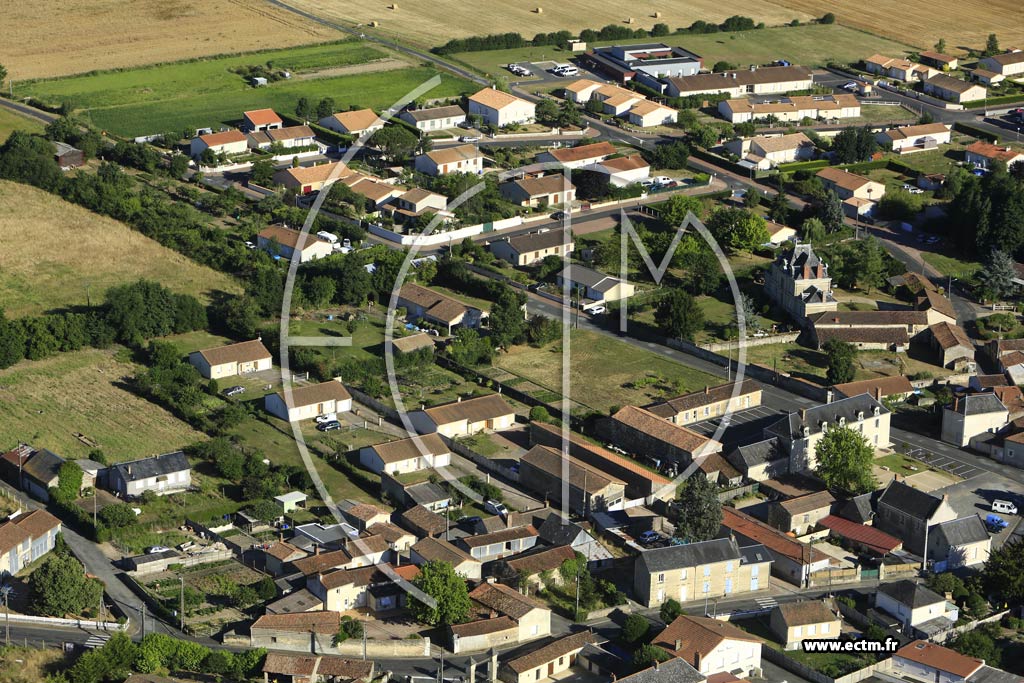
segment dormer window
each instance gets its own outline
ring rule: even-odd
[[[821,421],[820,424],[820,429],[822,433],[826,433],[828,428],[828,422],[826,421]]]
[[[875,406],[872,411],[874,416],[876,416],[876,417],[880,415],[880,408],[879,406]]]
[[[857,414],[857,420],[861,422],[864,418],[864,412],[862,411],[858,411]]]
[[[846,418],[844,417],[840,417],[839,416],[838,421],[839,426],[845,426],[846,422]]]

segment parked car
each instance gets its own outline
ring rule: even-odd
[[[1018,513],[1018,509],[1016,505],[1010,501],[998,499],[993,501],[991,508],[993,512],[1006,514],[1017,515]]]
[[[924,194],[925,191],[923,189],[916,187],[910,187],[908,191],[911,194],[915,195]]]
[[[171,550],[170,548],[165,546],[161,546],[153,546],[147,549],[147,554],[154,554],[163,552]]]
[[[487,500],[484,505],[485,511],[498,515],[505,516],[508,514],[507,508],[501,503],[495,500]]]
[[[246,248],[251,250],[256,248],[256,246],[253,242],[249,241],[245,241],[244,244]]]
[[[1008,526],[1008,522],[997,515],[993,514],[988,514],[985,520],[985,527],[992,533],[999,533]]]
[[[652,530],[648,530],[641,533],[637,539],[639,544],[644,546],[648,546],[659,541],[661,537],[658,533]]]
[[[316,423],[320,424],[337,421],[337,417],[336,413],[330,413],[326,414],[318,415],[315,419]]]
[[[599,306],[592,307],[588,312],[592,315],[600,315],[604,314],[608,311],[605,306]]]
[[[856,82],[850,81],[843,85],[842,88],[846,90],[854,90],[858,87]]]
[[[459,139],[460,142],[469,143],[474,143],[479,142],[481,138],[478,136],[461,136]]]
[[[551,218],[557,220],[562,220],[567,216],[566,212],[560,210],[555,212],[551,214]]]
[[[334,431],[335,430],[339,430],[343,427],[340,422],[336,420],[332,421],[321,423],[316,426],[316,429],[322,432]]]
[[[239,395],[246,391],[245,387],[237,385],[228,388],[223,391],[224,395],[229,397]]]

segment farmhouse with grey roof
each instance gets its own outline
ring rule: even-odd
[[[174,452],[129,462],[118,463],[110,467],[108,478],[109,489],[123,497],[136,497],[147,491],[152,491],[158,495],[162,495],[185,490],[191,486],[191,470],[183,451]]]

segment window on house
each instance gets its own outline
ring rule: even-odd
[[[663,573],[659,573],[657,579],[658,583],[664,583],[665,579],[665,574]]]
[[[711,569],[710,565],[705,565],[704,568],[704,576],[707,577],[711,575]]]
[[[730,561],[726,563],[726,572],[729,572],[733,571],[733,563],[734,562]]]
[[[703,593],[709,593],[710,591],[710,582],[705,581],[703,584]]]

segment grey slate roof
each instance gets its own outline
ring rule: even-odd
[[[706,680],[706,677],[680,657],[659,664],[631,675],[618,679],[618,683],[701,683]]]
[[[787,458],[786,454],[781,450],[778,438],[773,437],[768,439],[738,447],[724,457],[729,463],[741,470],[745,470],[755,466],[776,460]]]
[[[899,602],[912,608],[917,608],[935,604],[941,602],[945,602],[945,598],[921,584],[906,579],[891,583],[884,583],[879,585],[878,592],[885,594]]]
[[[621,281],[617,278],[580,265],[571,265],[571,281],[575,284],[597,289],[603,291],[610,288]],[[558,274],[564,279],[570,279],[570,267],[568,266]]]
[[[62,457],[46,449],[42,449],[34,453],[24,464],[22,469],[23,473],[43,483],[49,483],[53,478],[58,476],[60,467],[65,461]]]
[[[874,515],[874,502],[878,494],[874,492],[859,495],[852,498],[841,503],[837,510],[837,515],[848,520],[863,524],[871,520]]]
[[[961,546],[988,540],[989,536],[980,517],[976,514],[935,525],[929,532],[949,546]]]
[[[182,451],[174,452],[129,462],[118,463],[112,466],[125,481],[135,481],[159,476],[175,472],[185,471],[190,469],[187,459]]]
[[[451,118],[461,116],[465,116],[466,112],[458,105],[447,106],[407,111],[403,113],[417,122],[447,118]]]
[[[909,516],[919,520],[930,519],[942,501],[942,499],[927,493],[901,482],[893,480],[880,495],[878,499],[878,505],[884,504],[901,511]]]
[[[814,269],[822,261],[815,253],[811,244],[797,244],[794,249],[784,252],[777,257],[776,263],[780,265],[784,265],[788,259],[794,268],[798,271],[802,270],[804,265],[808,265]]]
[[[567,545],[571,545],[583,530],[579,525],[571,522],[567,523],[557,514],[551,513],[538,530],[539,536],[544,542],[554,546]]]
[[[988,393],[981,393],[966,396],[954,401],[954,411],[968,416],[975,415],[1006,411],[1006,407],[1002,403],[994,394]]]
[[[451,498],[450,494],[443,489],[438,485],[431,482],[423,482],[408,486],[405,490],[407,496],[417,505],[428,505],[442,501]]]
[[[741,560],[741,555],[735,540],[723,538],[677,546],[669,546],[644,551],[640,553],[639,560],[649,572],[657,572],[685,567],[694,567],[707,564],[731,560]]]
[[[791,439],[801,438],[803,426],[808,427],[811,434],[820,433],[822,422],[826,422],[831,425],[837,425],[842,417],[848,425],[857,422],[859,412],[863,412],[865,418],[872,416],[875,408],[879,408],[879,414],[888,414],[889,410],[876,400],[867,394],[862,394],[857,396],[836,400],[831,403],[818,405],[804,411],[791,413],[766,429],[766,433],[776,434],[784,438]]]
[[[758,564],[766,562],[772,562],[773,558],[767,547],[761,544],[754,544],[739,548],[741,556],[741,565],[754,564]]]

